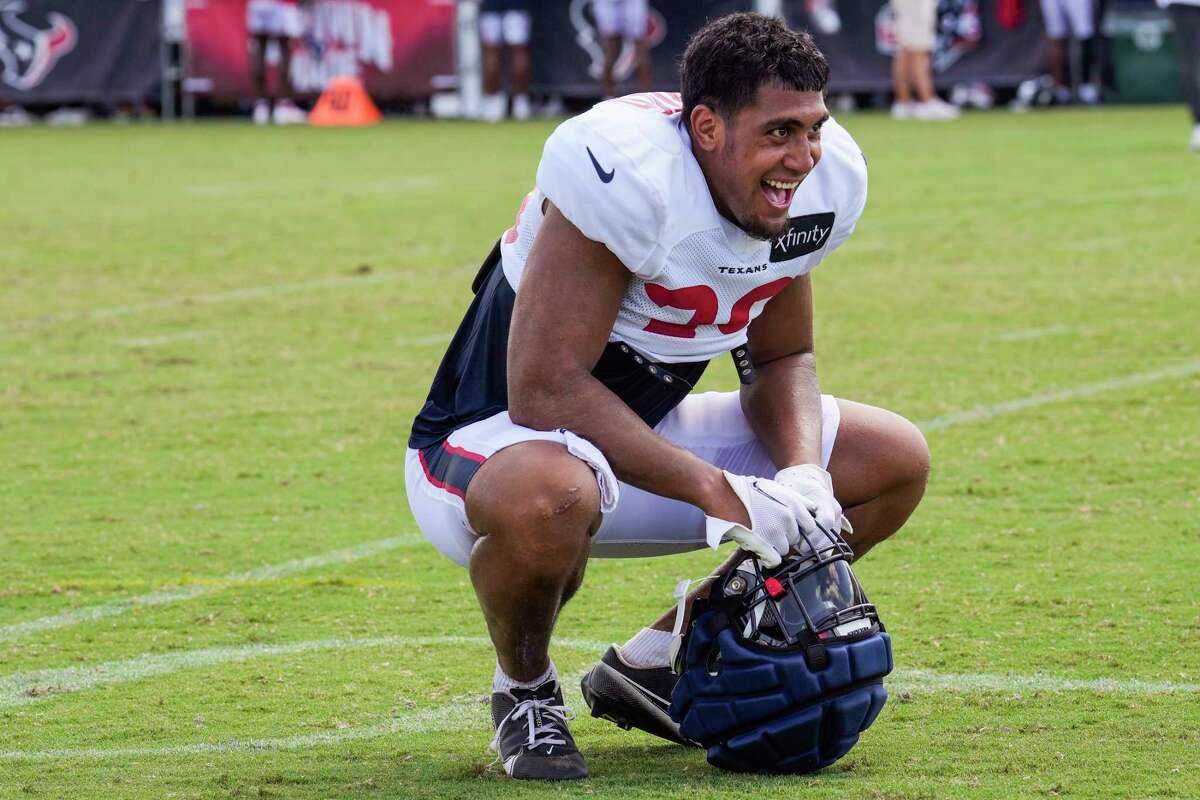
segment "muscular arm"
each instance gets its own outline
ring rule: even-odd
[[[779,294],[770,300],[748,331],[749,349],[757,370],[755,383],[741,386],[741,399],[743,410],[753,430],[765,447],[777,468],[806,463],[821,464],[821,405],[813,345],[813,314],[811,280],[806,274],[793,281]]]
[[[606,456],[619,479],[650,492],[692,503],[712,516],[749,525],[750,520],[720,470],[654,433],[629,407],[591,374],[606,344],[629,279],[629,272],[605,246],[588,239],[551,204],[530,254],[519,286],[509,335],[508,358],[509,413],[515,423],[536,429],[567,428],[595,444]]]

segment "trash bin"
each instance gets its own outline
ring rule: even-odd
[[[1179,102],[1181,99],[1175,37],[1171,21],[1164,11],[1156,8],[1132,9],[1115,4],[1107,13],[1103,22],[1103,33],[1108,38],[1117,101],[1121,103],[1142,103]]]

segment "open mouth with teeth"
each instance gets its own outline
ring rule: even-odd
[[[790,205],[794,192],[801,181],[786,181],[771,179],[763,179],[760,185],[767,202],[773,207],[779,209],[787,209]]]

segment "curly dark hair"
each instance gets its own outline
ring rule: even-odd
[[[693,109],[700,104],[708,105],[727,119],[752,103],[760,86],[772,83],[802,91],[823,92],[829,80],[829,64],[809,34],[790,30],[777,18],[746,12],[727,15],[711,21],[690,38],[680,64],[680,81],[685,120],[689,119]]]

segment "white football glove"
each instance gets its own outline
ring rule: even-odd
[[[845,533],[853,533],[853,529],[848,519],[843,515],[841,507],[834,495],[831,476],[826,470],[815,464],[804,464],[785,468],[777,473],[774,480],[803,498],[805,507],[821,526],[830,531],[841,531]]]
[[[757,556],[764,566],[770,568],[780,564],[783,556],[800,541],[800,527],[809,533],[816,533],[816,528],[813,519],[806,509],[804,498],[776,482],[766,479],[732,474],[726,471],[723,475],[743,504],[751,521],[751,527],[706,515],[706,541],[715,549],[726,538],[737,542],[739,546]]]

